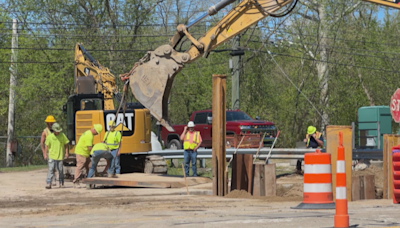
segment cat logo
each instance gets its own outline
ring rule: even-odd
[[[107,123],[112,120],[115,120],[116,126],[116,130],[121,131],[133,131],[134,125],[134,113],[125,113],[125,118],[123,121],[123,113],[119,113],[116,119],[114,118],[117,116],[113,113],[108,113],[106,116],[105,123]],[[111,128],[107,124],[106,128],[108,132],[110,129]]]

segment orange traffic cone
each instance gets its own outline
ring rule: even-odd
[[[345,160],[345,153],[343,145],[343,137],[342,132],[339,132],[339,145],[337,149],[337,162],[336,185],[336,212],[334,218],[334,227],[349,227],[348,202],[347,200],[346,187],[346,183]]]

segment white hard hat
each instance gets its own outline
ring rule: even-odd
[[[195,125],[193,121],[189,121],[187,127],[195,127]]]

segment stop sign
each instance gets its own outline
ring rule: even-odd
[[[397,89],[395,93],[393,94],[391,98],[390,105],[391,114],[396,123],[399,123],[400,121],[400,89]]]

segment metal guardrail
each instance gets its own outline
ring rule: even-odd
[[[315,149],[307,149],[285,148],[273,148],[271,154],[271,159],[304,159],[304,153],[311,153],[315,152]],[[371,159],[378,160],[383,158],[382,150],[376,149],[353,149],[353,160],[366,159]],[[147,155],[157,155],[162,156],[167,159],[176,159],[183,158],[183,150],[162,150],[158,151],[154,151],[146,152]],[[202,158],[212,158],[212,149],[199,149],[197,152],[197,157],[201,159]],[[251,154],[255,155],[257,151],[257,148],[253,148],[249,149],[238,149],[236,153],[241,154]],[[260,149],[258,159],[265,160],[271,148],[263,148]],[[226,157],[231,158],[235,151],[232,147],[226,150]],[[321,150],[322,152],[326,152],[326,150]]]
[[[383,150],[379,149],[353,149],[353,160],[368,159],[378,160],[382,160],[383,158]]]

